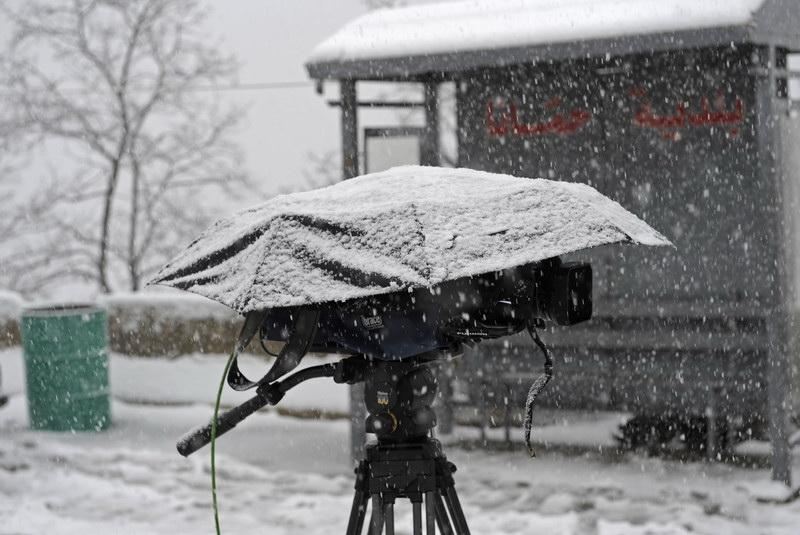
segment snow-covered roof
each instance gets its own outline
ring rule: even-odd
[[[765,35],[788,34],[797,42],[800,3],[795,0],[465,0],[372,11],[354,20],[317,46],[310,55],[307,66],[313,78],[359,77],[364,78],[398,77],[464,68],[556,56],[576,56],[692,46],[726,45],[732,42],[760,42]],[[569,45],[566,50],[556,45]]]

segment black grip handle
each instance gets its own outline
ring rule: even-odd
[[[256,411],[270,403],[270,402],[265,396],[257,395],[240,405],[218,416],[216,436],[219,437],[234,428],[237,424]],[[176,445],[178,451],[182,456],[187,457],[207,444],[211,442],[211,422],[203,427],[190,431],[179,440]]]
[[[218,416],[216,437],[218,437],[231,430],[240,422],[261,408],[269,404],[275,405],[281,400],[286,392],[300,383],[313,378],[326,377],[333,377],[337,369],[352,359],[363,364],[364,360],[352,357],[336,364],[327,364],[309,367],[292,374],[282,381],[262,385],[257,388],[258,394],[242,404]],[[207,444],[211,442],[211,422],[205,426],[189,432],[180,439],[176,445],[178,451],[182,456],[187,457]],[[351,378],[352,372],[346,377]]]

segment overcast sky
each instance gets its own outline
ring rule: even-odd
[[[304,64],[313,47],[347,23],[367,11],[365,0],[203,0],[210,10],[208,22],[209,38],[215,41],[221,39],[226,50],[239,58],[241,65],[239,79],[240,85],[293,82],[307,85],[272,89],[228,90],[219,92],[220,98],[246,107],[246,114],[238,137],[246,158],[246,166],[254,180],[260,183],[264,192],[273,193],[279,188],[307,189],[303,182],[303,170],[310,171],[309,153],[322,154],[340,149],[338,110],[325,105],[327,98],[335,98],[338,92],[335,84],[328,83],[325,96],[318,95],[305,70]],[[9,29],[8,21],[0,17],[0,35],[5,35]],[[402,4],[426,3],[432,0],[404,0]]]
[[[359,0],[200,0],[211,10],[207,22],[209,39],[216,43],[221,41],[226,53],[232,53],[240,60],[239,85],[288,84],[292,87],[217,91],[221,100],[244,106],[246,113],[238,135],[238,141],[244,152],[246,169],[261,192],[270,196],[281,190],[302,190],[314,185],[304,178],[304,171],[313,172],[313,165],[308,158],[310,153],[321,155],[340,150],[339,125],[339,109],[326,106],[326,99],[338,97],[336,84],[329,84],[325,95],[318,95],[303,66],[314,47],[347,23],[367,11],[366,1]],[[40,188],[43,181],[54,174],[51,168],[61,172],[69,157],[57,147],[44,150],[8,185],[21,195]],[[219,205],[219,218],[240,208],[259,202],[261,195],[245,195],[231,206],[227,200]],[[65,296],[82,295],[86,288],[67,285],[62,289]],[[0,40],[8,36],[10,28],[9,21],[0,16]],[[27,0],[0,0],[12,7]],[[407,0],[402,3],[421,3],[427,0]]]
[[[366,8],[361,0],[229,0],[222,2],[208,2],[214,11],[209,21],[211,31],[223,38],[230,51],[237,55],[242,63],[240,77],[241,83],[287,82],[310,81],[303,65],[313,47],[350,20],[365,12]],[[310,82],[307,87],[224,92],[225,97],[249,107],[240,138],[247,157],[247,165],[254,179],[262,182],[268,191],[277,185],[297,186],[303,169],[309,169],[307,156],[310,151],[320,154],[339,148],[338,125],[338,110],[325,106],[325,99],[316,93]]]

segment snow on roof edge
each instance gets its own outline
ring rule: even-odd
[[[768,0],[707,0],[701,3],[694,0],[514,0],[468,0],[372,11],[352,21],[315,47],[307,61],[307,65],[330,62],[377,60],[413,56],[532,46],[689,30],[744,26],[751,24],[755,15]]]

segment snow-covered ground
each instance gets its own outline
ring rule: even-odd
[[[12,395],[9,405],[0,410],[0,534],[178,534],[212,533],[207,450],[185,460],[174,451],[175,439],[210,416],[210,399],[222,365],[222,359],[198,356],[175,360],[144,360],[115,356],[111,359],[114,427],[101,434],[65,434],[28,431],[22,380],[23,371],[19,349],[0,351],[0,364],[4,372],[4,391]],[[601,454],[573,456],[544,449],[534,461],[521,451],[493,452],[448,446],[448,457],[458,465],[457,484],[473,534],[744,534],[796,534],[800,529],[800,503],[781,505],[759,503],[756,497],[783,494],[783,488],[770,483],[768,471],[713,464],[680,462],[631,456],[613,463]],[[223,533],[316,534],[344,532],[352,496],[352,476],[348,459],[346,420],[301,420],[272,411],[256,414],[219,442],[219,489]],[[346,389],[323,381],[287,395],[286,405],[294,410],[321,409],[334,414],[346,408]],[[410,507],[398,506],[398,533],[409,533]],[[538,430],[538,436],[556,440],[558,434],[570,435],[561,425]],[[582,426],[588,441],[591,428],[601,433],[603,422]],[[460,429],[459,436],[473,436],[476,431]],[[239,398],[226,392],[225,399],[234,404]],[[257,366],[256,359],[247,359],[246,366]]]

